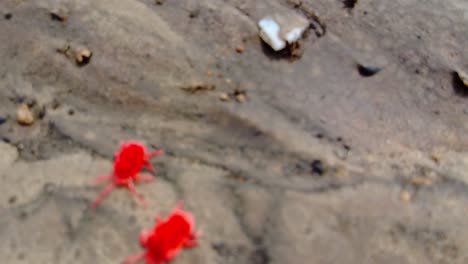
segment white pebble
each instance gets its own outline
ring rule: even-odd
[[[269,45],[276,51],[283,50],[286,46],[286,45],[285,41],[280,38],[280,27],[278,23],[272,18],[271,17],[267,17],[260,20],[258,24],[261,30],[260,33],[260,37]]]
[[[264,42],[268,44],[274,51],[279,51],[285,48],[287,44],[291,44],[298,41],[309,25],[308,20],[300,15],[288,13],[284,13],[280,14],[276,14],[272,16],[268,16],[262,19],[258,23],[260,30],[260,36]]]

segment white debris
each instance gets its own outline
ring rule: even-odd
[[[307,19],[303,17],[296,14],[279,14],[272,16],[268,16],[262,19],[258,23],[260,30],[260,36],[264,42],[268,44],[273,50],[277,51],[281,50],[285,48],[287,44],[291,44],[298,41],[309,25],[309,23]]]
[[[294,29],[287,33],[285,38],[288,43],[290,44],[296,42],[301,37],[305,30],[305,28],[294,28]]]
[[[286,46],[286,45],[285,41],[280,38],[280,27],[276,21],[272,18],[271,17],[267,17],[260,20],[258,24],[261,30],[260,33],[260,37],[271,47],[276,51],[283,50]]]

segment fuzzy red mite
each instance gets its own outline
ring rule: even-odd
[[[163,154],[163,150],[159,150],[154,152],[147,152],[145,146],[141,143],[133,141],[128,141],[130,142],[122,143],[120,151],[115,154],[115,160],[113,166],[113,171],[111,175],[98,176],[94,182],[99,183],[109,181],[111,182],[101,193],[97,199],[92,203],[92,207],[96,208],[109,193],[116,187],[126,187],[131,194],[145,207],[146,203],[142,196],[136,192],[134,183],[145,182],[149,182],[154,180],[154,177],[147,175],[138,175],[143,168],[146,168],[152,172],[154,172],[154,167],[148,162],[151,158],[159,156]]]

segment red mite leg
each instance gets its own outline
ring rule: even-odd
[[[183,202],[181,201],[179,201],[176,206],[176,210],[182,210],[183,208]]]
[[[151,152],[147,154],[148,159],[159,156],[165,153],[164,152],[163,150],[159,150],[157,151]]]
[[[156,224],[162,223],[163,221],[163,220],[158,214],[155,218]]]
[[[115,188],[115,184],[113,183],[111,183],[103,190],[98,198],[92,203],[92,207],[95,208],[99,205],[106,196]]]
[[[136,177],[136,181],[139,182],[150,182],[155,180],[156,179],[152,176],[146,175],[139,175]]]
[[[146,230],[142,230],[142,233],[141,231],[139,239],[140,241],[140,245],[143,247],[147,247],[148,238],[149,238],[151,234],[152,233]]]
[[[151,163],[147,162],[145,162],[144,166],[146,166],[149,171],[154,172],[155,168],[154,167]]]
[[[196,231],[193,235],[193,239],[200,238],[198,237],[202,236],[202,231],[198,230],[200,231]]]
[[[127,188],[133,196],[135,196],[140,203],[145,207],[147,207],[147,203],[146,202],[141,195],[139,195],[136,191],[134,186],[132,182],[129,182],[127,186]]]
[[[112,179],[112,175],[102,175],[104,176],[100,176],[95,179],[95,183],[99,183],[111,180]]]
[[[190,241],[186,241],[184,244],[184,247],[187,248],[191,248],[196,247],[198,246],[198,242],[195,240],[188,240]]]
[[[163,150],[159,150],[157,151],[148,153],[146,156],[146,159],[148,160],[152,158],[155,157],[159,156],[165,153],[164,152]],[[154,172],[154,168],[152,164],[149,163],[149,161],[146,161],[145,162],[144,166],[146,166],[149,171]]]
[[[144,252],[142,253],[141,253],[137,255],[129,257],[122,262],[122,264],[129,264],[137,262],[144,259],[145,255],[145,252]]]

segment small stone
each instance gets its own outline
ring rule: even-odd
[[[272,16],[268,16],[260,20],[258,23],[260,30],[259,37],[275,51],[279,51],[296,42],[300,39],[302,35],[309,26],[309,21],[305,18],[296,14],[277,14]]]
[[[285,48],[286,44],[284,40],[280,38],[279,34],[281,29],[279,24],[272,18],[271,17],[267,17],[259,21],[258,25],[260,28],[260,38],[271,47],[274,51],[279,51]]]
[[[238,45],[235,49],[237,53],[241,54],[242,53],[245,51],[245,46],[243,45]]]
[[[12,14],[10,13],[6,13],[5,15],[4,13],[4,17],[6,20],[10,20],[12,18]]]
[[[442,154],[440,152],[434,151],[433,151],[430,156],[430,157],[435,163],[439,164],[442,158]]]
[[[32,125],[34,122],[34,118],[33,114],[27,105],[28,104],[21,104],[17,111],[17,122],[22,125]]]
[[[372,65],[366,65],[358,64],[357,67],[359,74],[364,77],[370,77],[376,74],[382,70],[380,67]]]
[[[459,71],[457,71],[457,74],[459,78],[463,83],[464,85],[468,87],[468,75],[463,72]]]
[[[219,95],[219,99],[222,101],[229,101],[230,99],[229,95],[227,93],[223,93]]]
[[[85,48],[82,48],[77,51],[75,55],[75,60],[78,66],[83,66],[89,63],[91,59],[92,55],[92,53],[89,49]]]
[[[51,18],[51,19],[57,21],[61,22],[65,22],[68,18],[68,10],[64,7],[59,7],[54,9],[50,12]]]
[[[164,0],[155,0],[155,4],[160,5],[162,5],[164,2]]]
[[[246,95],[244,94],[240,94],[236,95],[236,101],[240,103],[244,103],[246,100]]]
[[[456,79],[458,79],[458,81],[466,87],[468,87],[468,74],[465,73],[461,71],[456,71],[455,74]]]
[[[239,89],[235,89],[232,95],[234,98],[235,96],[235,98],[238,103],[242,103],[246,101],[247,97],[246,96],[246,91],[244,90]]]
[[[408,191],[404,190],[400,193],[400,199],[404,202],[410,202],[412,197],[411,198],[411,194]]]
[[[415,185],[416,186],[427,186],[432,184],[433,182],[433,180],[429,178],[421,176],[418,176],[414,177],[410,180],[411,184]]]
[[[336,156],[342,160],[346,160],[348,158],[349,152],[349,151],[344,148],[338,148],[332,152],[336,155]]]

